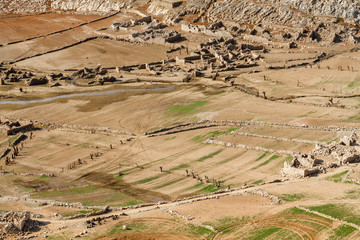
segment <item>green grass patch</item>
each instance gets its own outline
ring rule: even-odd
[[[355,79],[354,81],[350,82],[347,86],[347,88],[351,88],[358,87],[360,82],[360,79]]]
[[[214,232],[206,228],[200,226],[196,226],[192,224],[188,224],[188,226],[191,231],[194,236],[199,238],[200,237],[204,237],[206,239],[214,234]]]
[[[360,198],[360,189],[355,189],[357,190],[350,190],[346,191],[346,197],[344,198],[351,199],[356,199]]]
[[[191,167],[187,164],[182,164],[178,166],[171,169],[170,170],[170,171],[179,170]]]
[[[144,223],[130,223],[132,224],[127,224],[127,226],[129,229],[130,230],[125,230],[121,227],[123,227],[123,225],[119,224],[114,227],[114,228],[110,230],[109,234],[113,235],[118,234],[120,234],[126,232],[141,232],[147,229],[147,225]]]
[[[266,239],[266,238],[271,236],[271,235],[275,234],[281,230],[283,229],[276,227],[268,227],[270,228],[258,229],[256,230],[251,233],[249,237],[242,238],[245,240],[255,240]]]
[[[355,214],[351,206],[343,204],[326,204],[324,205],[308,207],[310,209],[333,217],[342,220],[359,225],[360,223],[360,216],[357,214]]]
[[[199,101],[191,104],[185,105],[170,106],[168,109],[168,112],[178,115],[180,115],[192,113],[199,109],[201,107],[207,104],[209,102],[205,101]]]
[[[326,178],[326,180],[332,181],[337,183],[338,182],[342,182],[342,181],[344,177],[347,173],[349,171],[346,171],[339,173]]]
[[[206,160],[212,158],[217,155],[224,150],[222,149],[217,151],[216,151],[200,158],[197,160],[195,161],[202,162]]]
[[[253,182],[251,183],[255,185],[262,183],[264,181],[260,179],[261,180],[257,180]]]
[[[38,177],[42,179],[42,178],[46,178],[50,177],[46,175],[42,175]]]
[[[319,218],[330,222],[334,222],[333,221],[318,215],[313,213],[308,212],[298,208],[294,207],[292,208],[286,209],[286,210],[282,212],[282,214],[299,215],[307,215],[311,217],[314,217]]]
[[[81,187],[68,189],[60,191],[55,191],[39,192],[32,194],[33,196],[38,197],[44,197],[42,198],[51,197],[67,196],[76,195],[81,195],[91,193],[96,191],[100,188],[96,186],[87,186],[85,187]]]
[[[160,178],[160,176],[153,176],[155,177],[151,177],[140,180],[134,183],[137,184],[142,184],[147,183]]]
[[[79,214],[85,214],[89,213],[96,212],[100,211],[100,209],[95,209],[91,210],[81,210],[74,213],[64,214],[61,215],[65,217],[75,216]]]
[[[205,184],[202,182],[198,183],[196,185],[185,188],[183,191],[187,191],[199,188]]]
[[[293,157],[289,155],[289,156],[286,157],[284,161],[285,162],[286,162],[290,163],[293,159]]]
[[[209,185],[197,191],[197,193],[212,193],[217,191],[221,189],[216,187],[217,186],[211,185]]]
[[[86,142],[81,144],[75,145],[75,148],[88,148],[90,144],[89,142]]]
[[[224,131],[214,131],[199,135],[196,136],[191,139],[194,141],[201,142],[209,138],[213,138],[221,135],[229,133],[236,130],[240,129],[240,127],[238,128],[229,128],[228,130]]]
[[[140,200],[139,200],[135,199],[137,200],[132,200],[127,202],[123,204],[114,205],[114,207],[123,207],[137,205],[144,203],[144,201]]]
[[[355,81],[351,82],[350,82],[347,87],[349,88],[353,88],[355,85]]]
[[[9,137],[8,142],[10,142],[11,145],[15,140],[16,140],[18,136],[15,136],[10,138]]]
[[[339,228],[334,229],[334,235],[329,237],[331,238],[329,239],[334,239],[338,240],[343,239],[357,230],[357,229],[351,226],[345,224],[338,227]]]
[[[269,152],[266,152],[264,153],[258,157],[255,161],[258,161],[262,159],[266,156],[267,156]]]
[[[240,129],[240,127],[236,127],[238,128],[231,128],[225,131],[225,133],[229,133]]]
[[[305,198],[305,195],[303,194],[284,194],[280,197],[284,200],[288,202],[292,202],[301,200],[301,199]]]
[[[225,132],[218,131],[214,131],[212,132],[211,132],[204,134],[196,136],[191,139],[194,141],[199,141],[201,142],[209,138],[213,138],[223,134]]]
[[[242,154],[237,154],[232,157],[222,160],[221,161],[216,163],[216,165],[221,165],[229,162],[234,160],[244,154],[245,153],[240,153]]]
[[[179,182],[185,179],[186,178],[179,178],[181,179],[177,179],[163,184],[159,186],[155,187],[155,189],[159,189],[164,188]]]
[[[210,225],[219,230],[221,230],[234,225],[245,224],[250,220],[250,217],[244,216],[242,218],[236,217],[227,216],[227,217],[217,219],[216,221],[207,223],[205,224]]]
[[[357,115],[352,116],[347,119],[347,122],[356,122],[354,123],[360,122],[360,115],[359,114],[355,114]]]
[[[274,155],[267,160],[252,168],[251,170],[254,170],[266,165],[270,163],[271,161],[276,159],[279,158],[279,155]]]
[[[325,141],[327,142],[325,143],[330,144],[337,141],[339,139],[335,138],[332,138]]]

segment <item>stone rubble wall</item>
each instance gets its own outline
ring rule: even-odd
[[[51,4],[51,8],[54,10],[67,11],[74,11],[82,13],[107,13],[113,11],[119,11],[125,7],[126,7],[127,3],[130,3],[130,1],[124,1],[126,0],[121,1],[107,0],[58,0],[52,0]]]
[[[199,25],[199,26],[188,24],[183,23],[182,25],[181,23],[181,30],[185,32],[199,34],[203,34],[214,37],[220,37],[229,38],[233,38],[233,35],[229,32],[228,31],[223,29],[213,30],[208,29],[204,26]]]
[[[11,150],[10,148],[6,148],[3,152],[0,157],[0,159],[6,156]]]
[[[151,135],[157,133],[164,132],[173,129],[186,126],[192,126],[200,124],[217,124],[217,126],[253,126],[251,125],[258,126],[264,126],[284,128],[307,130],[331,131],[337,132],[344,131],[359,131],[360,129],[359,127],[336,126],[315,126],[304,124],[295,124],[275,122],[250,121],[234,120],[222,120],[218,121],[212,120],[201,120],[203,121],[185,123],[159,129],[149,132],[145,133],[145,135]]]
[[[356,225],[357,224],[350,223],[346,221],[342,220],[339,219],[322,213],[312,210],[309,209],[304,207],[298,206],[295,207],[297,208],[307,212],[312,213],[325,218],[335,221],[340,222],[347,225],[351,226],[359,230],[360,230],[360,226]]]
[[[278,154],[289,155],[295,155],[300,153],[288,150],[277,150],[260,147],[249,146],[244,144],[235,144],[228,142],[220,141],[211,139],[207,139],[204,143],[211,144],[215,144],[224,146],[229,147],[237,148],[241,148],[249,150],[254,150],[274,153]]]
[[[167,212],[172,215],[176,217],[179,217],[185,219],[186,221],[190,221],[194,224],[198,226],[200,226],[210,230],[214,232],[218,232],[218,230],[217,229],[213,227],[196,221],[191,221],[196,217],[188,217],[174,210],[170,209],[166,209]]]
[[[48,123],[36,120],[34,121],[31,120],[31,126],[35,126],[34,125],[42,128],[46,128],[59,129],[67,130],[76,132],[77,131],[84,131],[92,133],[111,133],[117,135],[125,135],[136,136],[135,134],[128,131],[113,129],[111,129],[107,127],[98,127],[94,126],[78,125],[65,124],[53,123]],[[12,121],[27,121],[29,122],[30,120],[20,119],[12,119],[5,116],[1,116]]]
[[[20,134],[15,140],[12,144],[12,146],[16,146],[17,145],[21,142],[27,139],[27,136],[24,134]]]
[[[83,218],[87,218],[89,217],[101,215],[109,212],[110,211],[109,206],[106,206],[106,207],[99,211],[95,212],[88,213],[84,214],[78,214],[74,216],[67,217],[63,217],[60,219],[64,220],[67,220]]]
[[[148,137],[153,137],[166,135],[178,133],[182,132],[195,130],[205,128],[215,127],[219,125],[213,124],[209,124],[211,125],[196,126],[184,129],[175,130],[173,131],[169,131],[167,132],[154,135],[148,135]]]
[[[20,132],[32,130],[34,126],[33,125],[32,123],[28,123],[30,124],[26,124],[18,127],[14,127],[11,129],[7,130],[7,135],[14,135]]]
[[[344,182],[348,182],[346,181],[351,182],[357,184],[359,184],[360,186],[360,181],[356,179],[353,179],[349,178],[349,175],[353,172],[355,171],[351,169],[350,169],[344,177],[343,180]]]
[[[74,130],[90,132],[95,132],[93,133],[100,132],[116,134],[125,135],[136,136],[136,135],[128,131],[119,130],[115,129],[111,129],[107,127],[98,127],[94,126],[78,125],[63,124],[53,123],[46,123],[38,121],[34,121],[35,124],[41,127],[48,128],[61,129],[70,130]]]
[[[274,205],[278,204],[282,204],[286,202],[282,199],[270,193],[269,193],[262,189],[254,189],[252,190],[247,190],[244,192],[249,193],[259,195],[266,198],[270,199]]]
[[[282,138],[271,136],[255,134],[247,133],[238,131],[234,131],[226,134],[227,135],[240,135],[252,137],[255,137],[267,139],[271,139],[281,141],[291,142],[295,142],[311,144],[316,144],[321,142],[308,140],[300,139],[296,139]],[[225,135],[220,135],[223,136]]]

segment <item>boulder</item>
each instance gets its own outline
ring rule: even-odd
[[[289,49],[293,49],[298,47],[298,44],[294,42],[290,42],[292,43],[289,43]]]
[[[48,82],[47,78],[46,77],[42,77],[40,78],[32,78],[27,80],[26,83],[26,84],[30,86],[37,85],[47,84]]]
[[[358,44],[360,41],[360,37],[356,37],[352,35],[350,35],[348,39],[348,42],[351,44]]]

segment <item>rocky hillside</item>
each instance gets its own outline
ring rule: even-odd
[[[28,13],[50,11],[69,11],[105,13],[111,11],[118,11],[124,7],[129,6],[136,8],[143,5],[147,5],[148,12],[155,15],[164,15],[174,18],[194,14],[200,14],[199,19],[215,21],[222,20],[232,20],[253,23],[275,23],[287,24],[306,25],[316,16],[326,16],[339,19],[349,23],[356,24],[360,23],[360,1],[356,0],[190,0],[186,1],[164,0],[152,0],[148,1],[142,0],[0,0],[0,13]]]
[[[123,8],[126,4],[130,2],[131,1],[117,0],[86,0],[88,1],[80,0],[54,0],[51,4],[51,8],[53,9],[60,10],[64,11],[73,10],[81,12],[103,12],[118,11]]]
[[[324,0],[320,1],[312,0],[260,0],[256,1],[248,0],[230,0],[226,1],[217,1],[209,10],[208,17],[219,19],[232,19],[238,21],[249,21],[253,23],[266,22],[275,22],[285,24],[302,24],[304,25],[315,16],[326,16],[336,18],[343,20],[349,23],[356,24],[360,23],[360,17],[359,13],[360,7],[360,2],[353,0]]]
[[[0,0],[0,13],[3,14],[9,13],[16,14],[37,13],[49,11],[76,11],[82,13],[107,13],[111,11],[118,11],[124,7],[130,5],[136,1],[128,0]]]

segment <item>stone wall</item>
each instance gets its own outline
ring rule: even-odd
[[[7,130],[7,135],[14,135],[20,132],[29,131],[33,129],[34,127],[32,123],[28,123],[30,124],[26,124],[18,127],[14,127],[11,129]]]

